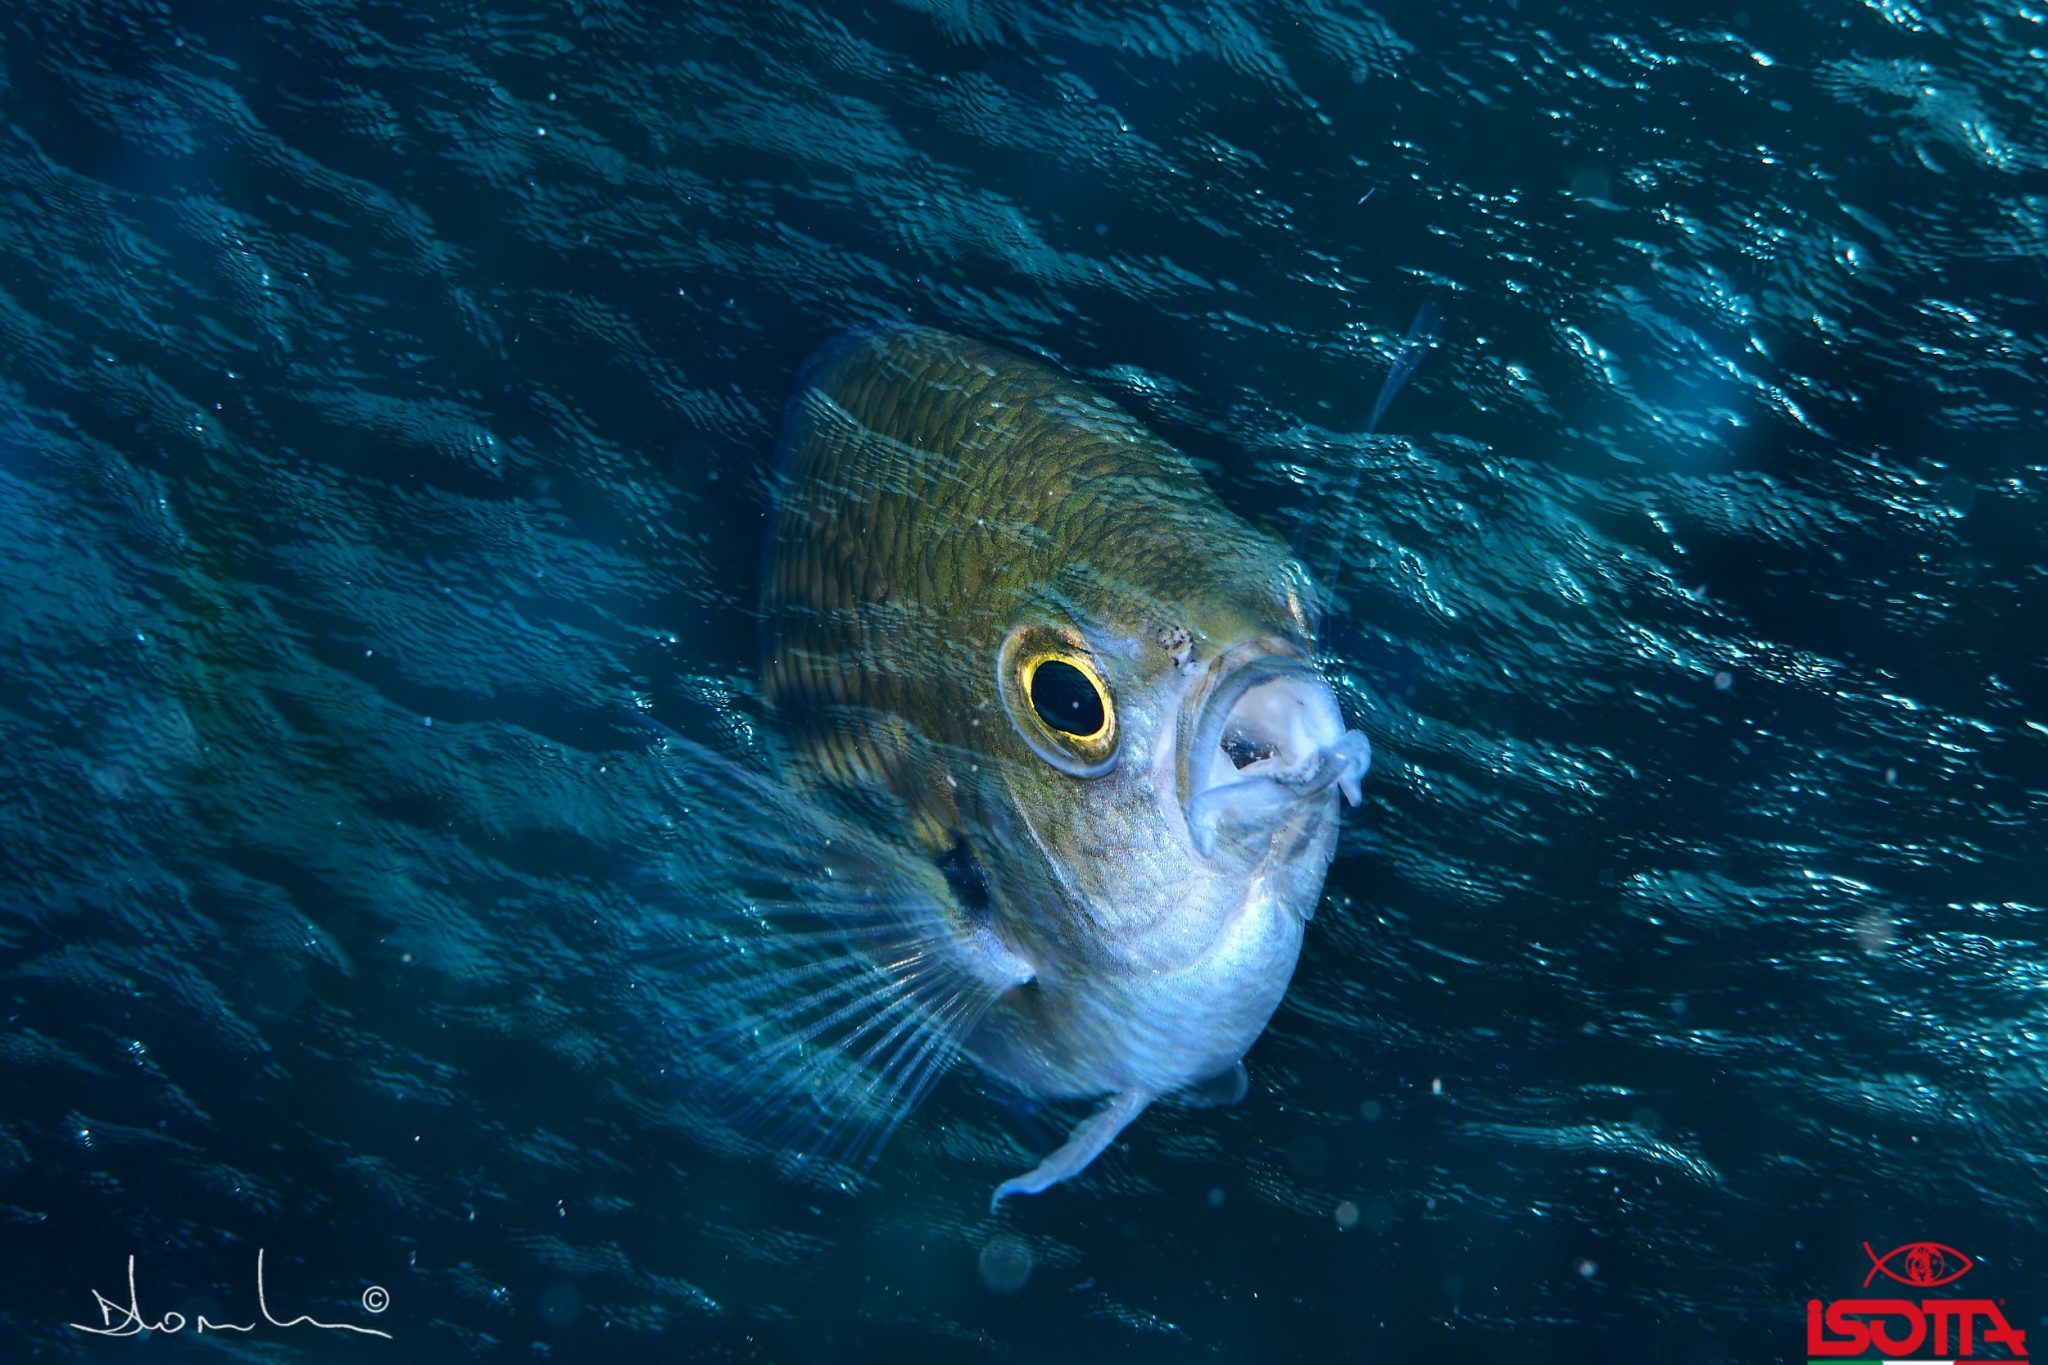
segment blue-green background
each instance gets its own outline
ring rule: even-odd
[[[1750,7],[1280,3],[177,4],[18,2],[0,11],[0,1354],[61,1359],[876,1361],[1659,1360],[1695,1365],[1804,1358],[1804,1303],[1858,1293],[1874,1250],[1929,1238],[1978,1262],[1957,1287],[2048,1329],[2048,590],[2043,382],[2048,345],[2048,15],[2031,3]],[[1295,981],[1235,1111],[1153,1113],[1078,1184],[986,1214],[986,1191],[1050,1137],[964,1076],[944,1084],[854,1195],[812,1189],[701,1141],[661,1068],[674,1040],[634,994],[628,944],[674,905],[676,859],[709,859],[632,709],[732,750],[750,744],[757,558],[775,430],[796,366],[832,330],[905,317],[1033,350],[1098,384],[1204,462],[1224,500],[1341,568],[1330,653],[1377,759]],[[247,1319],[259,1245],[290,1309],[391,1330],[93,1342],[73,1331],[137,1255],[146,1308]],[[1359,432],[1409,317],[1430,299],[1443,333],[1378,435]]]

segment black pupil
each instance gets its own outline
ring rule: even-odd
[[[1029,698],[1039,717],[1051,728],[1077,736],[1093,735],[1102,729],[1105,719],[1103,698],[1086,674],[1072,665],[1053,659],[1039,665],[1033,673]]]

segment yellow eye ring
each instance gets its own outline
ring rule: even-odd
[[[1022,666],[1020,680],[1025,697],[1036,715],[1049,728],[1071,737],[1076,745],[1098,745],[1106,740],[1113,725],[1113,710],[1104,684],[1086,656],[1047,653],[1026,658]]]
[[[998,682],[1004,706],[1020,736],[1043,760],[1074,776],[1095,776],[1108,771],[1116,762],[1117,720],[1116,705],[1099,666],[1084,644],[1068,632],[1048,627],[1019,627],[1006,637],[998,662]]]

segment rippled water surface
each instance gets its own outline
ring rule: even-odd
[[[1806,1300],[1857,1295],[1873,1249],[1937,1240],[1974,1260],[1965,1290],[2048,1330],[2048,636],[2043,365],[2048,356],[2048,14],[2029,4],[1831,3],[1699,21],[1690,7],[980,4],[9,6],[0,20],[0,1325],[7,1351],[62,1359],[211,1351],[259,1359],[1063,1360],[1804,1358]],[[754,610],[774,432],[802,356],[839,327],[900,317],[1006,343],[1089,379],[1198,458],[1227,504],[1298,543],[1341,599],[1326,646],[1376,759],[1294,981],[1235,1110],[1154,1112],[1078,1183],[988,1214],[986,1192],[1052,1131],[961,1073],[943,1084],[852,1194],[795,1182],[694,1125],[659,1009],[636,997],[625,946],[676,907],[676,866],[715,858],[634,711],[736,753],[760,739]],[[389,1342],[308,1328],[111,1343],[78,1334],[136,1255],[144,1311],[250,1319],[259,1246],[277,1309],[390,1330]],[[1362,428],[1410,317],[1430,301],[1442,332],[1376,435]]]

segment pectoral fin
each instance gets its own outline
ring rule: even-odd
[[[672,1042],[662,1072],[689,1094],[694,1121],[756,1145],[821,1183],[839,1185],[858,1173],[956,1058],[985,1009],[1031,974],[984,925],[973,922],[948,871],[916,850],[882,838],[834,805],[761,769],[667,731],[642,768],[663,784],[669,808],[688,818],[663,854],[663,910],[640,930],[631,988]]]
[[[1216,1108],[1233,1106],[1242,1101],[1248,1092],[1249,1084],[1248,1073],[1241,1059],[1225,1070],[1180,1091],[1177,1096],[1183,1103],[1196,1108]]]
[[[1128,1091],[1113,1095],[1099,1110],[1076,1126],[1068,1140],[1030,1172],[1001,1182],[992,1197],[990,1206],[992,1213],[1004,1198],[1017,1194],[1035,1194],[1081,1173],[1145,1108],[1154,1096],[1144,1092]]]

